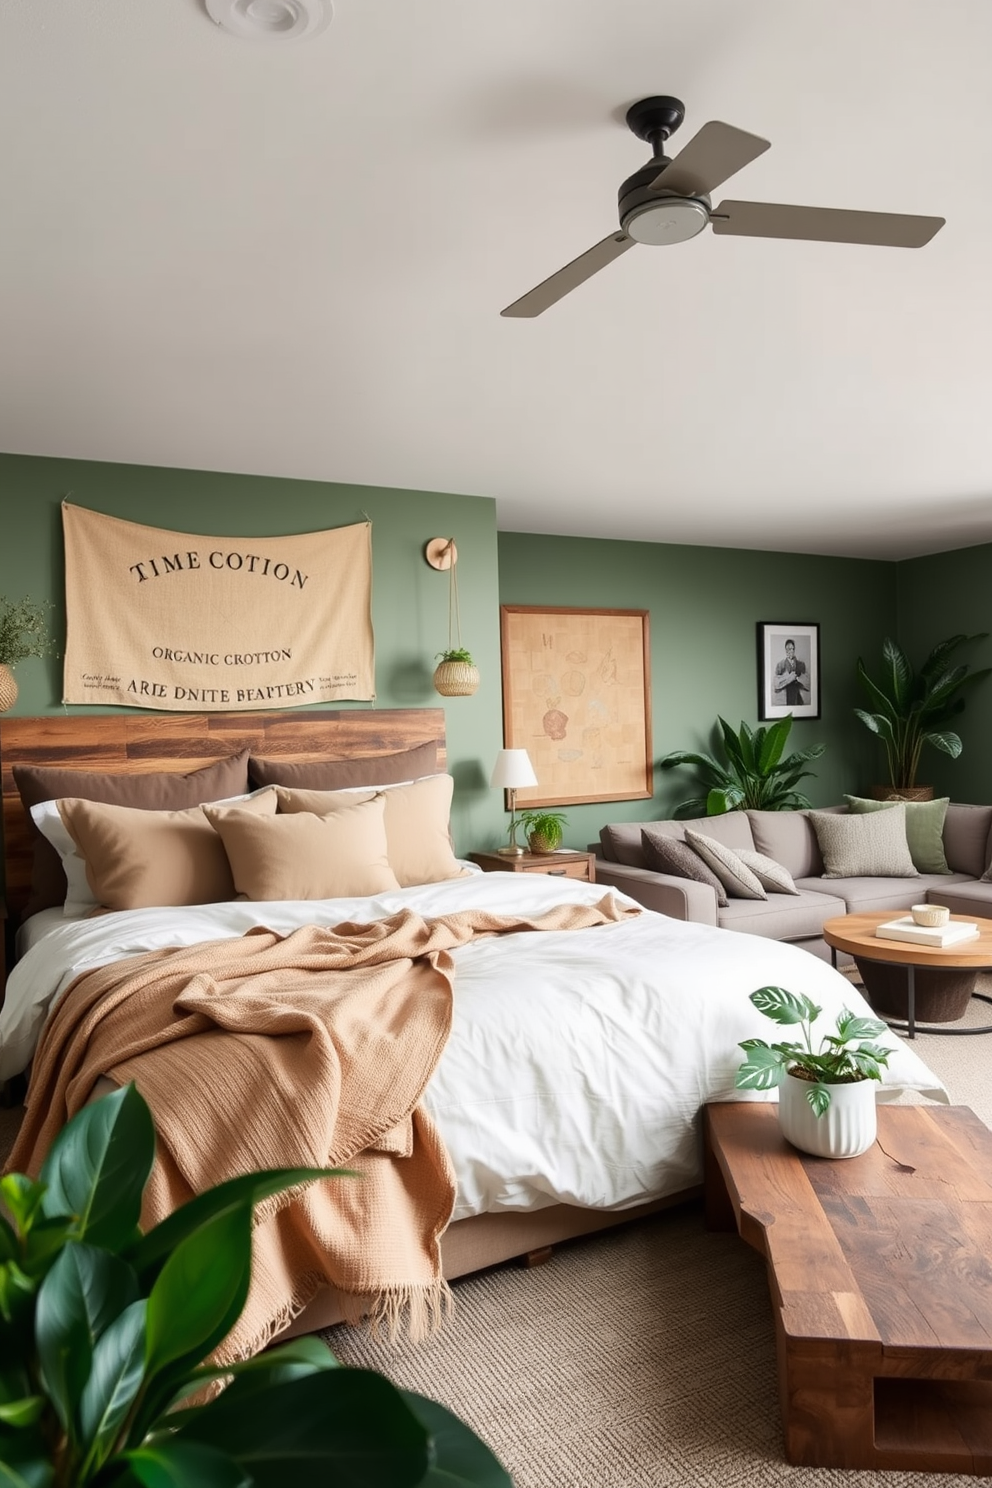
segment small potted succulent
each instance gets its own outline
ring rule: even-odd
[[[892,1051],[872,1041],[887,1028],[883,1021],[856,1015],[843,1007],[832,1032],[824,1033],[817,1049],[813,1045],[812,1026],[823,1010],[804,995],[796,995],[780,987],[765,986],[752,993],[749,1000],[761,1012],[781,1025],[799,1025],[803,1041],[770,1044],[756,1037],[740,1043],[747,1057],[735,1073],[736,1088],[766,1090],[779,1086],[779,1116],[783,1134],[794,1146],[819,1157],[846,1157],[859,1155],[871,1146],[876,1136],[875,1081],[879,1081]]]
[[[55,643],[48,631],[48,612],[55,607],[49,602],[38,604],[26,597],[16,601],[0,596],[0,713],[8,710],[16,703],[18,688],[11,669],[20,661],[29,657],[43,658],[55,652]]]
[[[554,852],[562,842],[564,826],[568,818],[561,812],[540,810],[531,810],[521,813],[520,819],[527,835],[529,850],[534,853],[544,854]]]
[[[433,684],[437,692],[443,696],[470,696],[476,692],[480,684],[480,675],[469,650],[460,646],[437,653],[438,664],[433,675]]]

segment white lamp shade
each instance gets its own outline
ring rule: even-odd
[[[503,749],[498,752],[491,778],[491,786],[507,789],[515,789],[536,785],[538,781],[526,749]]]

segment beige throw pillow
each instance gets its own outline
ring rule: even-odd
[[[744,849],[736,849],[737,855],[743,864],[752,871],[763,888],[767,891],[795,895],[800,894],[789,871],[774,859],[758,852]]]
[[[86,878],[96,902],[114,911],[157,906],[177,906],[226,901],[235,898],[235,889],[224,847],[204,812],[209,811],[220,816],[234,810],[253,817],[274,816],[277,804],[274,790],[267,790],[234,806],[197,806],[177,812],[115,806],[70,797],[57,802],[62,821],[85,864]]]
[[[264,818],[235,810],[215,813],[211,807],[203,808],[224,846],[237,894],[251,901],[309,900],[372,895],[400,887],[388,863],[382,796],[340,807],[320,817],[310,812]]]
[[[427,777],[409,784],[386,787],[381,793],[389,864],[401,887],[437,882],[471,874],[455,858],[450,839],[449,822],[453,783],[451,775],[442,774]],[[280,813],[310,812],[320,815],[355,800],[355,793],[311,791],[276,787]],[[360,799],[369,799],[369,793],[358,793]]]
[[[709,867],[724,886],[730,897],[765,900],[767,895],[755,873],[744,863],[739,853],[713,838],[686,828],[685,839]]]
[[[864,814],[837,814],[812,810],[808,814],[818,840],[824,863],[824,878],[873,877],[911,877],[918,875],[907,843],[905,804],[896,802],[885,810]]]

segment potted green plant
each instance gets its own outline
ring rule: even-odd
[[[797,1147],[818,1156],[843,1157],[859,1155],[874,1143],[876,1131],[874,1081],[880,1081],[891,1051],[873,1040],[887,1028],[882,1020],[857,1016],[845,1007],[835,1021],[833,1032],[824,1033],[814,1049],[812,1027],[823,1011],[809,997],[774,986],[765,986],[750,994],[750,1000],[759,1011],[780,1025],[799,1025],[803,1040],[770,1044],[757,1037],[739,1043],[747,1056],[735,1074],[736,1088],[766,1090],[779,1086],[779,1114],[783,1135]]]
[[[922,749],[926,744],[956,759],[963,748],[960,736],[946,727],[965,707],[965,694],[990,674],[990,667],[971,673],[968,664],[949,666],[949,656],[960,647],[987,639],[987,632],[969,636],[959,633],[936,645],[918,671],[914,670],[899,643],[886,637],[882,650],[885,669],[878,682],[870,677],[860,656],[857,665],[859,680],[870,698],[873,710],[854,709],[856,715],[883,743],[890,784],[874,789],[878,798],[932,799],[932,788],[915,784]]]
[[[204,1362],[240,1316],[249,1288],[253,1203],[294,1185],[329,1176],[352,1177],[341,1170],[283,1169],[243,1175],[200,1194],[145,1235],[138,1228],[142,1192],[153,1165],[155,1136],[150,1110],[132,1084],[85,1107],[56,1137],[37,1181],[15,1173],[0,1184],[0,1377],[0,1483],[15,1488],[271,1488],[305,1482],[408,1488],[441,1484],[512,1488],[510,1479],[484,1444],[461,1421],[431,1399],[397,1389],[376,1371],[342,1368],[322,1341],[305,1336],[240,1363],[215,1368]],[[205,1398],[205,1388],[231,1380],[215,1398]]]
[[[679,751],[671,752],[659,761],[661,768],[691,767],[697,770],[704,793],[682,802],[674,810],[674,817],[685,818],[719,815],[739,809],[787,810],[811,806],[808,797],[794,789],[799,780],[815,773],[803,767],[823,754],[825,746],[821,743],[785,756],[784,750],[794,720],[790,713],[767,727],[760,726],[754,731],[743,720],[739,731],[734,731],[722,717],[718,718],[725,763],[706,753]]]
[[[542,810],[531,810],[521,813],[519,820],[524,826],[530,851],[541,854],[554,852],[561,844],[563,836],[563,830],[568,818],[561,812]]]
[[[29,657],[43,658],[55,652],[55,643],[48,631],[48,612],[55,607],[50,603],[38,604],[26,597],[15,601],[0,595],[0,713],[8,710],[16,703],[18,688],[11,669],[20,661]]]
[[[433,675],[433,684],[437,692],[444,696],[466,696],[474,694],[480,683],[480,675],[469,650],[458,645],[436,654],[438,663]]]

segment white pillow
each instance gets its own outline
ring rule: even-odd
[[[87,879],[85,859],[81,856],[59,813],[58,800],[48,800],[30,807],[30,814],[40,832],[58,853],[67,882],[67,893],[62,912],[65,917],[76,917],[88,915],[98,904]],[[275,787],[267,786],[250,792],[213,802],[203,803],[210,805],[228,805],[259,796]]]

